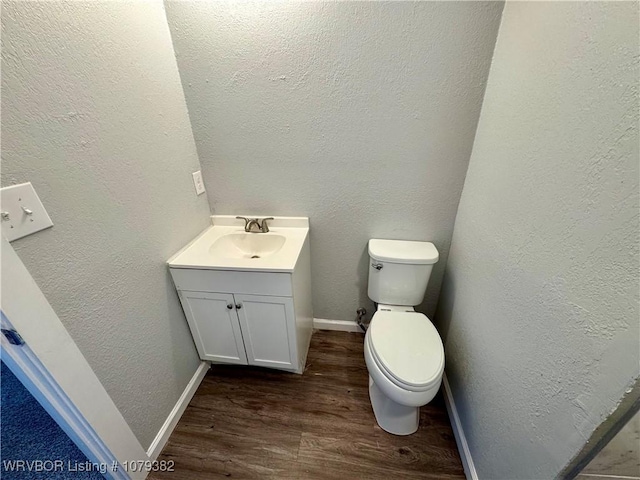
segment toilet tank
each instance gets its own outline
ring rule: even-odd
[[[416,306],[422,302],[433,266],[438,260],[439,254],[434,244],[429,242],[371,239],[368,245],[369,261],[368,294],[369,298],[375,302],[381,304],[405,306]]]

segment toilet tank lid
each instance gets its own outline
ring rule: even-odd
[[[368,245],[368,252],[371,258],[377,260],[391,263],[412,264],[435,264],[439,258],[438,252],[434,244],[429,242],[379,239],[370,239]]]

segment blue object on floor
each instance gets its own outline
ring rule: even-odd
[[[100,480],[104,478],[102,474],[90,466],[87,458],[15,376],[5,364],[1,361],[0,380],[0,392],[1,396],[0,411],[0,457],[2,461],[0,468],[0,477],[4,480],[14,479],[19,480],[60,480],[73,479]],[[8,462],[13,460],[57,462],[56,466],[49,463],[42,463],[42,471],[29,471],[28,467],[10,471]]]

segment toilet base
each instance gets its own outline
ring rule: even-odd
[[[395,402],[385,395],[378,387],[369,375],[369,394],[376,421],[381,428],[389,433],[396,435],[409,435],[414,433],[418,430],[420,413],[420,407],[405,406]]]

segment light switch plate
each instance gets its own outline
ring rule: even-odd
[[[31,183],[27,182],[22,184],[10,186],[0,189],[0,209],[1,213],[0,224],[2,229],[2,233],[8,241],[12,241],[53,226],[52,222],[37,194]]]
[[[201,171],[200,170],[195,172],[192,175],[195,188],[197,195],[201,195],[201,194],[205,193],[205,187],[204,185]]]

